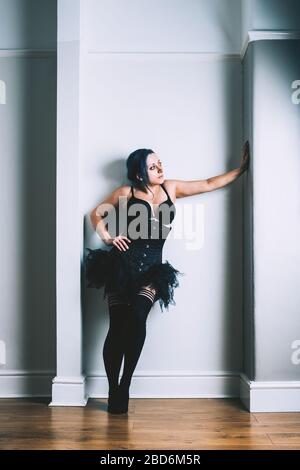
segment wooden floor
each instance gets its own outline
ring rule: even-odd
[[[0,399],[0,449],[129,449],[168,449],[172,450],[181,449],[300,449],[300,413],[249,413],[238,399],[130,399],[128,415],[112,415],[107,413],[107,399],[90,399],[86,407],[47,407],[51,399],[35,398]]]

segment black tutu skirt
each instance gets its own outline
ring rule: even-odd
[[[168,261],[164,262],[155,262],[149,266],[142,273],[137,273],[127,261],[125,258],[117,254],[115,250],[91,249],[87,247],[84,262],[85,279],[88,281],[87,287],[99,289],[104,288],[103,298],[105,298],[109,292],[119,292],[129,303],[140,287],[151,284],[156,291],[154,302],[158,300],[162,312],[164,308],[168,310],[169,304],[176,305],[174,298],[174,289],[179,286],[178,276],[184,274],[172,266]]]

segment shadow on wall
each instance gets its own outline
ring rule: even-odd
[[[5,152],[3,162],[3,200],[11,206],[5,210],[12,214],[3,237],[3,244],[6,248],[3,254],[2,277],[8,284],[4,291],[3,297],[5,317],[2,324],[5,331],[12,331],[13,338],[6,336],[6,343],[18,344],[9,357],[7,367],[11,369],[54,369],[55,363],[55,256],[56,222],[55,208],[56,202],[56,163],[55,159],[56,143],[56,59],[52,57],[43,59],[14,57],[1,59],[1,75],[5,77],[6,87],[6,102],[2,110],[5,118],[1,127],[1,141],[5,143]],[[9,324],[14,318],[14,324]],[[11,301],[12,294],[15,300]]]
[[[252,13],[253,23],[252,27],[255,29],[269,30],[296,30],[300,31],[300,2],[297,0],[254,0],[252,4],[253,15]]]
[[[102,362],[102,345],[99,350],[99,354],[95,356],[95,351],[104,342],[108,326],[106,322],[108,321],[108,313],[107,300],[103,298],[104,289],[87,288],[87,282],[85,278],[84,263],[84,259],[81,268],[82,289],[81,294],[82,304],[82,312],[84,313],[83,330],[83,348],[84,352],[83,359],[84,363],[83,370],[87,373],[89,368],[96,369],[99,367],[99,358]],[[97,235],[91,223],[89,216],[90,212],[106,197],[114,190],[118,187],[125,184],[129,184],[126,174],[126,158],[112,157],[106,165],[100,164],[98,168],[96,178],[99,177],[99,181],[104,179],[110,182],[108,191],[104,194],[99,190],[99,196],[94,205],[84,217],[84,238],[84,251],[86,247],[93,249],[99,248],[108,250],[110,249]],[[92,365],[95,358],[98,360],[94,367]],[[115,230],[118,231],[118,225]],[[100,156],[98,161],[101,162]]]
[[[48,375],[48,370],[55,375],[56,351],[56,297],[55,293],[56,277],[56,92],[56,54],[32,56],[25,49],[56,49],[56,0],[46,1],[29,0],[7,2],[1,7],[0,32],[1,48],[10,50],[19,49],[25,50],[21,57],[17,52],[9,57],[0,57],[0,108],[1,116],[0,141],[4,144],[1,156],[2,168],[2,188],[3,214],[7,215],[5,228],[2,232],[3,261],[1,267],[2,289],[1,328],[7,348],[6,363],[2,369],[17,370],[33,376],[37,370]],[[16,391],[24,394],[36,394],[36,384],[29,379],[22,381],[22,389]],[[45,386],[39,393],[51,393],[51,384],[44,382]]]

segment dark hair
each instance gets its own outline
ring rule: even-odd
[[[143,191],[148,187],[149,181],[147,167],[147,158],[149,154],[156,153],[150,149],[138,149],[131,153],[127,159],[126,163],[127,167],[127,177],[132,183],[134,187]],[[141,181],[137,178],[137,174],[143,180]]]

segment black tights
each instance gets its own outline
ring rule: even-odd
[[[145,342],[146,334],[146,324],[147,318],[154,301],[155,295],[155,290],[144,287],[135,296],[131,304],[127,304],[122,298],[115,293],[109,294],[108,300],[110,323],[108,332],[104,343],[103,352],[103,358],[109,385],[110,392],[117,390],[119,377],[122,361],[124,355],[124,364],[123,373],[120,384],[124,388],[129,390],[132,377]]]

